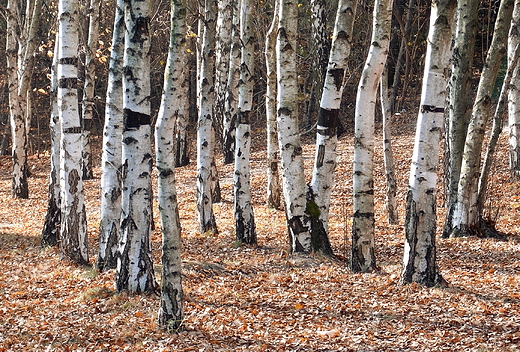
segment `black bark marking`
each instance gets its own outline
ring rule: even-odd
[[[318,129],[318,133],[322,135],[334,136],[337,135],[338,128],[339,122],[339,109],[333,109],[331,110],[320,108],[318,119],[318,125],[327,128],[325,129]]]
[[[150,115],[137,112],[133,111],[129,109],[124,109],[123,111],[124,127],[125,131],[137,129],[141,126],[146,125],[150,125],[151,121]]]
[[[58,82],[58,86],[59,88],[70,89],[77,89],[78,84],[78,79],[75,77],[71,77],[67,78],[60,78]]]

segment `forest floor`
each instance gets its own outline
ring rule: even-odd
[[[499,230],[509,235],[507,240],[472,238],[438,239],[438,262],[442,275],[450,283],[448,288],[426,288],[415,285],[399,286],[404,234],[404,203],[413,144],[413,123],[396,122],[394,149],[397,169],[400,225],[388,225],[384,209],[384,177],[381,146],[376,149],[376,254],[380,271],[370,274],[352,274],[348,268],[352,203],[351,198],[353,146],[351,133],[342,137],[338,149],[339,157],[330,224],[331,241],[337,258],[288,255],[286,230],[283,211],[266,208],[265,149],[260,139],[254,141],[252,161],[252,186],[259,245],[255,247],[234,247],[232,192],[232,166],[219,163],[220,179],[224,201],[214,206],[219,230],[219,235],[200,234],[198,230],[195,197],[196,163],[177,169],[178,195],[183,232],[183,279],[186,317],[183,332],[171,335],[160,330],[156,323],[159,300],[157,296],[119,294],[114,289],[114,272],[99,273],[90,267],[79,267],[62,260],[56,248],[40,248],[40,234],[46,210],[49,156],[41,153],[30,157],[30,200],[12,199],[10,195],[10,157],[0,157],[0,325],[0,351],[304,351],[520,351],[520,183],[509,180],[506,137],[502,138],[492,176],[489,213]],[[95,180],[85,181],[91,263],[97,255],[100,169],[95,168]],[[314,145],[307,143],[304,149],[307,178],[312,167]],[[153,254],[158,268],[160,255],[160,232],[157,228],[153,234]],[[439,195],[439,232],[442,227],[444,209]],[[253,131],[257,135],[266,133],[261,128]]]

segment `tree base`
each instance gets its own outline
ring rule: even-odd
[[[481,238],[492,238],[502,240],[506,240],[510,237],[508,235],[503,233],[496,229],[495,222],[491,220],[485,219],[481,217],[477,223],[469,225],[462,226],[459,228],[454,228],[450,234],[450,238],[470,237],[471,236]]]

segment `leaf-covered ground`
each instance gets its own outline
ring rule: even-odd
[[[351,274],[347,264],[350,243],[352,136],[343,136],[339,148],[340,157],[330,222],[331,240],[338,259],[287,255],[287,238],[283,211],[265,208],[265,151],[260,141],[255,141],[252,163],[252,180],[259,247],[233,247],[232,167],[219,164],[224,201],[214,206],[220,233],[212,236],[198,233],[195,199],[195,165],[176,169],[183,231],[183,271],[186,316],[183,332],[171,335],[159,330],[155,322],[158,308],[158,296],[130,296],[114,292],[114,272],[99,274],[91,268],[74,266],[62,260],[55,248],[40,249],[40,233],[46,210],[49,156],[43,154],[31,156],[30,200],[15,200],[10,197],[10,159],[0,156],[0,335],[0,351],[170,351],[488,351],[520,351],[520,184],[509,179],[504,136],[492,176],[490,213],[500,230],[511,235],[508,240],[470,238],[437,240],[440,271],[450,284],[449,288],[425,288],[414,285],[398,286],[403,243],[404,200],[413,140],[411,124],[400,124],[394,145],[399,185],[400,225],[388,225],[384,213],[384,185],[381,148],[377,149],[376,169],[377,235],[377,255],[380,271],[373,274]],[[99,185],[100,169],[95,169],[95,180],[85,182],[92,263],[95,257],[99,219]],[[157,264],[160,256],[160,233],[157,229],[153,236],[154,257]],[[313,156],[311,144],[305,146],[306,173],[309,177]],[[441,226],[444,209],[439,208]],[[254,131],[257,135],[265,132],[259,129]]]

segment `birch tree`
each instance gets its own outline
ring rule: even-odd
[[[280,0],[276,50],[277,78],[277,117],[278,139],[282,169],[282,181],[286,215],[291,252],[311,252],[310,220],[305,211],[306,207],[306,189],[299,129],[297,103],[298,90],[296,66],[296,45],[298,9],[298,3],[292,0]]]
[[[224,163],[228,164],[234,162],[235,152],[235,146],[236,124],[238,116],[238,84],[240,77],[241,43],[240,42],[240,14],[238,10],[238,0],[232,0],[230,4],[232,12],[230,13],[231,23],[231,36],[227,84],[225,91],[224,104],[224,118],[222,136]]]
[[[337,128],[339,124],[340,107],[350,53],[353,27],[357,6],[357,0],[339,0],[329,60],[325,77],[325,81],[322,94],[318,119],[316,141],[316,152],[312,179],[311,184],[313,198],[309,204],[315,204],[316,208],[315,214],[310,214],[314,221],[313,234],[314,242],[322,242],[326,251],[331,253],[330,243],[328,243],[328,222],[331,194],[334,184],[334,175],[336,164]]]
[[[266,91],[265,95],[266,113],[267,153],[267,206],[277,209],[281,206],[281,196],[278,165],[279,163],[279,157],[277,139],[277,103],[276,99],[277,93],[276,60],[276,50],[275,52],[277,34],[279,10],[280,1],[275,1],[275,5],[273,15],[273,20],[269,29],[266,35],[265,46],[266,78]]]
[[[453,223],[453,216],[456,202],[464,147],[471,110],[470,93],[470,82],[474,51],[477,19],[478,1],[468,0],[459,0],[457,7],[457,20],[454,39],[453,54],[451,62],[451,74],[449,82],[449,116],[447,136],[448,160],[447,180],[448,186],[448,198],[446,218],[442,236],[447,237],[451,234]]]
[[[122,0],[118,0],[116,5],[112,37],[112,47],[109,60],[108,81],[106,97],[105,118],[103,137],[102,160],[100,211],[99,243],[99,251],[96,265],[99,271],[103,271],[116,268],[119,244],[121,211],[122,177],[122,153],[123,117],[123,64],[125,32],[124,25],[124,4]]]
[[[480,219],[477,206],[478,198],[478,185],[482,147],[488,119],[491,113],[492,95],[503,57],[507,50],[507,37],[513,10],[513,0],[501,0],[500,6],[495,24],[492,41],[486,57],[470,119],[462,159],[458,190],[453,219],[453,227],[451,236],[455,237],[466,236],[478,230],[477,225]]]
[[[63,256],[79,264],[89,264],[88,249],[87,228],[82,179],[82,132],[78,101],[77,79],[78,71],[78,11],[79,5],[77,0],[60,0],[58,6],[59,27],[58,74],[58,82],[57,99],[61,124],[60,176],[61,200],[60,250]]]
[[[183,85],[184,76],[182,72],[185,66],[186,50],[186,19],[187,9],[185,0],[171,0],[171,28],[169,49],[164,78],[164,87],[155,132],[156,163],[158,174],[158,196],[162,235],[162,266],[161,301],[158,318],[158,325],[170,331],[176,331],[180,326],[183,319],[183,293],[181,275],[181,229],[175,183],[175,143],[173,139],[177,117],[179,113],[184,113],[185,104],[183,103],[187,98],[186,91]]]
[[[251,198],[250,175],[250,164],[251,133],[250,116],[253,102],[254,72],[254,33],[252,17],[252,11],[254,7],[254,1],[250,0],[241,0],[240,15],[240,40],[242,44],[241,55],[238,110],[239,110],[238,121],[236,131],[236,146],[234,170],[234,197],[235,207],[234,207],[236,231],[236,238],[239,243],[256,244],[257,242],[253,209]]]
[[[444,117],[448,68],[451,53],[450,47],[456,0],[436,0],[431,3],[430,23],[419,114],[417,122],[416,132],[410,172],[409,187],[406,200],[405,237],[403,268],[400,280],[402,284],[415,282],[430,287],[442,283],[443,279],[438,270],[436,259],[436,227],[437,215],[436,211],[437,173],[439,163],[440,141]]]
[[[377,95],[377,89],[386,61],[389,46],[392,8],[392,0],[376,0],[374,7],[371,45],[369,51],[358,87],[356,99],[355,124],[353,194],[354,198],[353,203],[354,209],[352,231],[352,243],[351,270],[355,272],[369,272],[376,269],[375,256],[374,231],[375,222],[374,217],[374,193],[373,170],[374,136],[374,122],[375,106]]]
[[[213,116],[214,88],[214,37],[216,13],[217,6],[215,0],[206,0],[204,8],[204,26],[202,38],[202,44],[200,52],[201,59],[199,64],[200,70],[198,96],[199,114],[197,132],[197,204],[200,229],[203,234],[209,231],[214,233],[218,232],[213,211],[212,176],[212,169],[214,166],[214,141],[212,120]]]
[[[8,0],[7,5],[7,18],[6,49],[9,103],[9,108],[12,142],[12,196],[18,198],[29,198],[29,192],[27,178],[27,133],[26,116],[28,108],[27,100],[34,63],[34,54],[37,44],[37,35],[42,4],[42,0],[34,0],[20,3],[16,0]]]
[[[61,223],[60,178],[60,150],[61,124],[59,118],[59,111],[57,99],[58,80],[57,73],[59,42],[58,32],[56,35],[55,44],[51,69],[51,77],[50,94],[51,114],[49,123],[50,141],[50,168],[49,187],[48,191],[49,197],[47,209],[42,232],[42,246],[57,246],[59,239],[59,235]]]
[[[511,83],[511,88],[509,92],[508,117],[509,132],[510,168],[512,177],[516,179],[520,179],[520,70],[516,66]],[[520,43],[520,1],[515,1],[511,28],[508,39],[508,63],[511,63],[515,57],[514,55],[515,49]]]
[[[88,11],[88,21],[89,19],[87,42],[85,48],[85,78],[83,90],[82,107],[83,129],[83,179],[91,179],[93,176],[92,156],[90,139],[94,110],[95,85],[96,79],[95,65],[96,53],[98,44],[99,32],[100,10],[101,4],[100,0],[90,0],[90,5]]]
[[[152,159],[151,146],[150,105],[149,97],[150,93],[150,59],[149,55],[150,45],[150,36],[149,29],[151,1],[132,0],[124,2],[125,34],[124,63],[123,70],[123,115],[124,123],[122,152],[123,158],[121,230],[117,269],[116,286],[119,291],[138,292],[154,292],[156,288],[151,251],[150,235],[151,221],[151,169]]]

